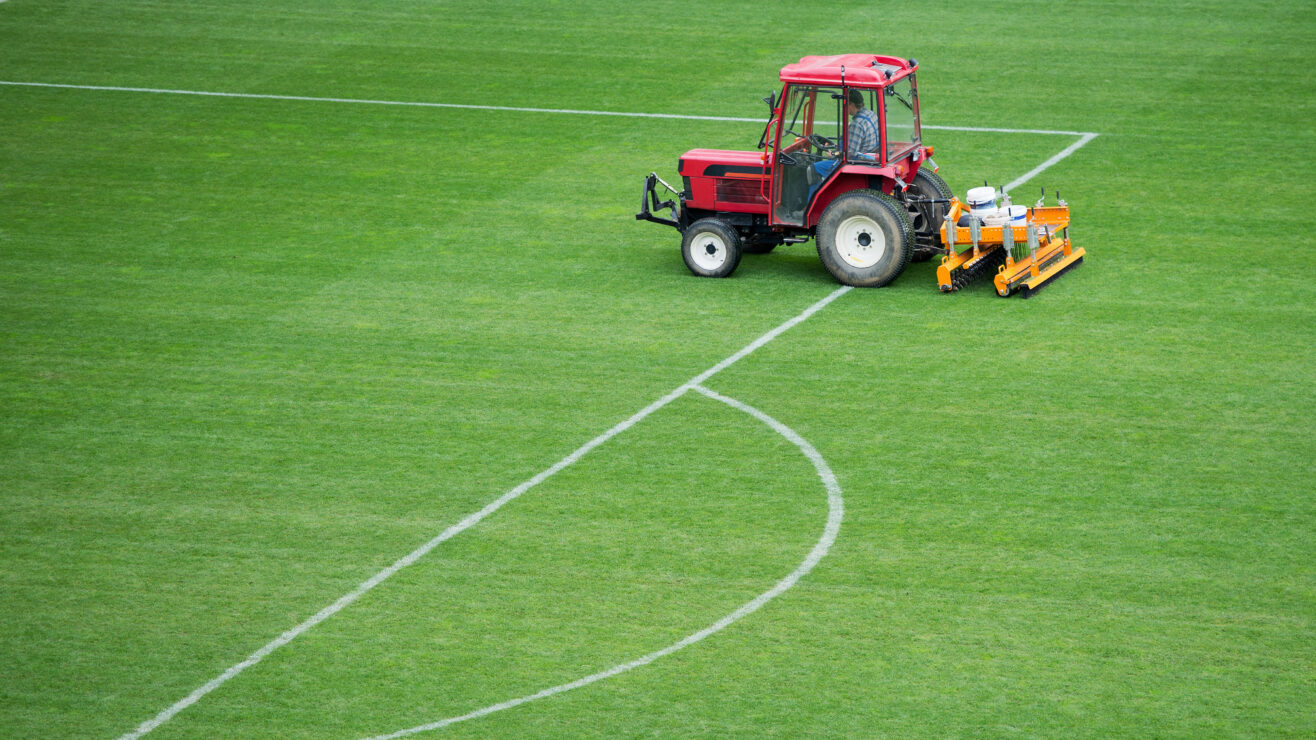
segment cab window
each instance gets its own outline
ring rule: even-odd
[[[890,85],[885,89],[883,97],[885,109],[886,125],[886,145],[885,149],[888,161],[897,159],[919,144],[920,134],[917,111],[917,89],[912,75]]]

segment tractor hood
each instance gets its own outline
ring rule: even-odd
[[[680,158],[678,165],[679,174],[685,177],[724,177],[730,175],[747,175],[764,176],[768,170],[764,160],[764,153],[757,151],[747,151],[704,149],[695,149],[687,152]]]

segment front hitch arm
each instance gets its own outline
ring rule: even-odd
[[[660,184],[679,198],[681,194],[676,191],[656,174],[651,172],[645,179],[644,188],[641,199],[641,211],[635,216],[636,220],[645,220],[670,226],[680,231],[682,227],[678,219],[677,206],[676,201],[671,199],[660,202],[656,192],[656,185]],[[653,211],[662,211],[669,210],[672,217],[666,218],[654,214]]]

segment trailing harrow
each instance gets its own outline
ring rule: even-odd
[[[1057,195],[1058,206],[1044,206],[1045,191],[1032,208],[1015,207],[1023,218],[1017,221],[1010,218],[1011,209],[1007,199],[1005,224],[989,226],[956,198],[951,198],[940,232],[944,254],[937,272],[939,290],[943,292],[955,291],[986,275],[991,275],[998,295],[1006,297],[1018,291],[1026,299],[1059,276],[1082,262],[1086,250],[1073,246],[1068,233],[1070,218],[1068,204]]]

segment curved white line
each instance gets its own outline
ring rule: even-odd
[[[698,375],[630,417],[591,440],[563,459],[494,500],[479,511],[468,516],[384,569],[308,619],[278,636],[244,660],[234,665],[133,730],[120,736],[119,740],[137,740],[166,722],[245,670],[259,663],[270,654],[334,615],[404,568],[414,563],[440,544],[473,526],[525,492],[578,460],[590,451],[629,428],[722,370],[758,349],[792,327],[802,322],[852,288],[843,285],[796,316],[764,334],[739,351]]]
[[[839,484],[822,455],[806,440],[793,430],[759,410],[730,397],[721,395],[699,384],[689,386],[702,394],[753,416],[796,445],[813,464],[827,491],[829,511],[823,534],[806,557],[796,569],[768,590],[721,619],[673,644],[634,660],[585,677],[531,694],[482,708],[465,714],[371,738],[367,740],[390,740],[442,728],[452,724],[481,717],[588,685],[646,665],[704,639],[756,611],[769,601],[792,587],[805,575],[809,573],[828,552],[838,535],[843,516],[843,501]]]

